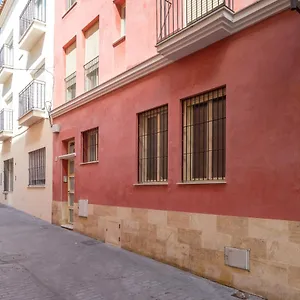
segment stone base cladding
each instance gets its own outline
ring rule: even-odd
[[[76,203],[74,213],[74,230],[92,237],[178,267],[214,281],[273,300],[300,300],[300,222],[225,216],[168,211],[96,205],[88,205],[88,218],[78,217],[78,206]],[[224,262],[224,246],[234,247],[244,249],[250,249],[250,272],[226,266]],[[53,206],[53,223],[61,224],[61,215],[66,216],[67,206],[54,201]]]

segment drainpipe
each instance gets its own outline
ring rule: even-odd
[[[300,4],[298,0],[291,0],[291,10],[296,10],[299,14],[300,12]]]

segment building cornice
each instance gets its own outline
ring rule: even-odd
[[[65,103],[51,111],[52,118],[58,117],[66,113],[83,105],[99,98],[99,97],[109,93],[145,76],[166,66],[174,61],[167,58],[161,54],[157,54],[151,58],[111,79],[101,84],[97,87],[90,91],[80,95],[73,100]],[[230,28],[230,35],[238,32],[264,20],[270,17],[290,8],[290,0],[261,0],[241,10],[236,13],[232,13],[230,23],[228,25]]]
[[[15,0],[3,0],[3,1],[0,7],[0,27],[2,27],[12,6],[14,1]]]

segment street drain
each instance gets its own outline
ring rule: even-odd
[[[95,240],[88,240],[86,241],[82,241],[81,243],[85,245],[90,246],[94,245],[99,244],[99,241]]]

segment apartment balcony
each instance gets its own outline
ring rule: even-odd
[[[20,35],[19,48],[23,50],[30,51],[31,49],[41,37],[45,34],[46,30],[46,0],[30,0],[26,5],[23,11],[20,16]]]
[[[99,84],[99,56],[96,57],[84,65],[85,79],[85,91],[88,91],[98,86]]]
[[[13,111],[14,110],[5,108],[0,111],[0,141],[4,141],[11,138],[13,135]]]
[[[4,44],[0,50],[0,82],[1,84],[5,83],[10,76],[12,76],[13,72],[13,57],[14,55],[12,46],[11,46]]]
[[[20,92],[19,97],[19,117],[18,121],[20,126],[30,126],[40,120],[46,118],[45,111],[45,82],[34,80]]]
[[[157,5],[157,51],[163,55],[173,60],[181,58],[206,47],[211,44],[220,40],[230,35],[233,16],[233,0],[158,0]]]

